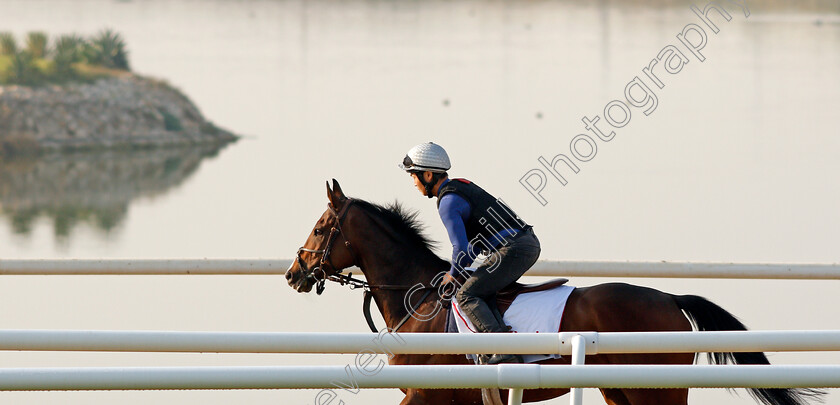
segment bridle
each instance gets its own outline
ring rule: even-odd
[[[331,229],[324,249],[309,249],[301,246],[296,253],[296,260],[302,271],[303,277],[315,281],[316,294],[321,295],[325,289],[325,284],[327,280],[339,283],[341,285],[348,285],[351,289],[364,288],[363,312],[369,327],[373,333],[378,333],[370,314],[370,305],[372,297],[371,290],[409,290],[415,287],[411,285],[372,285],[365,281],[354,278],[350,272],[348,276],[341,274],[344,269],[337,269],[331,262],[330,255],[334,242],[340,234],[344,237],[345,243],[353,259],[353,264],[361,268],[357,260],[357,256],[345,234],[342,234],[341,223],[350,207],[357,201],[348,197],[341,209],[337,212],[332,204],[328,204],[328,208],[336,217],[336,223]],[[413,305],[409,312],[390,332],[395,332],[410,319],[411,315],[426,299],[436,287],[423,287],[424,293],[419,301]],[[311,269],[307,267],[301,256],[301,252],[321,254],[321,259],[317,265]],[[325,266],[329,266],[334,272],[328,276],[326,275]],[[316,277],[319,272],[321,277]]]
[[[352,279],[352,272],[349,276],[341,275],[342,269],[336,269],[331,260],[330,255],[333,244],[339,235],[342,234],[341,227],[341,223],[350,206],[356,203],[354,199],[348,198],[340,211],[336,211],[332,204],[328,204],[328,208],[336,217],[336,223],[331,229],[324,249],[309,249],[301,246],[296,253],[296,259],[302,271],[304,278],[315,280],[316,292],[319,296],[324,291],[326,280],[338,282],[343,285],[350,284],[351,288],[369,288],[368,283],[357,279]],[[301,257],[301,252],[304,252],[322,255],[319,264],[312,268],[308,268]],[[345,245],[350,252],[353,259],[353,265],[357,265],[357,257],[346,235],[342,235],[345,241]],[[333,271],[332,275],[326,276],[325,266],[329,266]],[[320,272],[320,279],[315,275]]]

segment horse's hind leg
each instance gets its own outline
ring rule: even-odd
[[[604,398],[605,402],[609,405],[631,405],[620,389],[600,389],[601,392]]]
[[[434,398],[429,398],[435,395],[428,395],[429,393],[423,390],[413,389],[408,389],[404,398],[400,403],[400,405],[431,405],[435,404]]]
[[[688,397],[688,389],[600,389],[604,399],[608,405],[687,405]]]
[[[624,396],[628,401],[627,403],[631,405],[687,405],[688,401],[688,388],[680,389],[621,389]]]

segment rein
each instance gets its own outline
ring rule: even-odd
[[[341,223],[349,208],[356,201],[349,197],[345,204],[340,211],[336,212],[333,206],[329,203],[328,207],[337,218],[336,224],[331,229],[324,249],[311,249],[300,247],[297,252],[296,259],[305,277],[316,280],[315,284],[316,294],[321,295],[325,289],[325,284],[327,280],[338,283],[343,286],[347,285],[352,289],[362,288],[364,291],[363,312],[368,325],[373,333],[379,333],[371,317],[370,306],[373,295],[371,290],[409,290],[415,286],[403,285],[372,285],[365,281],[352,277],[352,273],[345,275],[341,274],[344,269],[335,269],[329,257],[334,241],[341,232]],[[391,332],[395,332],[408,321],[412,314],[429,296],[436,287],[423,287],[424,293],[420,300],[412,307]],[[322,254],[319,264],[311,269],[307,267],[301,256],[301,252],[317,254]],[[353,258],[353,264],[358,266],[356,254],[346,236],[342,235],[345,240],[345,244]],[[334,273],[328,276],[324,270],[326,265],[333,269]],[[316,272],[320,272],[322,277],[320,279],[316,276]]]
[[[348,285],[351,289],[364,288],[363,307],[363,314],[370,330],[374,333],[379,333],[379,329],[375,326],[370,309],[373,296],[372,290],[409,290],[414,286],[394,285],[371,285],[367,282],[352,277],[352,272],[348,275],[334,274],[329,277],[328,280],[336,282],[342,285]],[[416,311],[419,307],[429,296],[436,287],[423,287],[424,292],[419,301],[410,308],[408,312],[390,332],[391,333],[397,332],[411,317],[411,314]]]

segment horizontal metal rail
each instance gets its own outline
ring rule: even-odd
[[[18,260],[0,260],[0,275],[273,275],[284,274],[291,264],[291,260],[251,259],[22,259]]]
[[[731,263],[645,262],[577,261],[539,261],[525,274],[530,276],[605,277],[725,278],[730,279],[840,279],[840,264],[787,264]],[[291,264],[292,260],[268,259],[21,259],[17,260],[0,260],[0,275],[247,275],[275,275],[284,274]],[[352,270],[358,274],[358,269]]]
[[[614,365],[545,365],[506,364],[497,366],[453,365],[427,365],[393,366],[366,369],[368,376],[351,366],[182,367],[143,367],[123,368],[119,367],[71,368],[0,368],[0,390],[145,390],[194,389],[339,389],[343,387],[357,388],[520,388],[524,389],[586,387],[625,388],[682,388],[691,387],[744,388],[840,387],[840,366],[811,365],[807,366],[784,365],[780,366]]]
[[[533,276],[592,277],[602,277],[691,278],[750,279],[840,279],[840,264],[778,264],[756,263],[700,263],[678,262],[621,262],[555,261],[539,261],[525,274]]]
[[[482,334],[412,333],[310,333],[276,332],[110,331],[38,330],[0,330],[0,350],[29,351],[101,351],[124,352],[208,352],[231,353],[350,353],[370,352],[386,354],[451,354],[484,353],[539,354],[555,353],[569,356],[572,352],[572,338],[578,334],[584,337],[587,354],[610,353],[662,353],[788,351],[840,351],[840,330],[794,331],[652,332],[574,332],[550,333]]]

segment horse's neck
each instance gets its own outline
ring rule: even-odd
[[[356,235],[365,241],[364,246],[359,246],[360,266],[368,283],[373,286],[402,286],[406,289],[373,289],[375,301],[389,328],[395,327],[408,313],[405,302],[411,287],[421,284],[425,287],[433,287],[432,282],[436,275],[448,269],[448,264],[426,249],[411,245],[382,233],[381,229],[367,227]],[[428,303],[438,299],[437,291],[433,291],[424,301]],[[424,295],[424,291],[414,292],[412,297],[415,301]]]
[[[371,266],[366,265],[364,270],[367,281],[373,286],[400,286],[400,289],[373,289],[375,301],[388,327],[393,328],[410,313],[406,305],[420,305],[419,300],[424,297],[422,306],[412,309],[416,313],[427,313],[426,306],[437,301],[439,297],[436,290],[431,290],[427,296],[426,289],[411,288],[419,284],[423,287],[434,287],[432,280],[441,271],[439,263],[391,263],[380,262]],[[383,276],[379,273],[398,274],[399,277]],[[406,303],[406,297],[411,292],[410,303]]]
[[[398,332],[443,332],[447,308],[449,301],[443,301],[439,300],[438,294],[434,291],[419,304],[416,308],[412,308],[413,312],[417,316],[412,319],[404,303],[405,291],[380,291],[374,293],[375,301],[390,331],[394,331],[400,325]],[[415,303],[425,293],[421,291],[414,294]],[[434,315],[427,318],[428,314]]]
[[[368,282],[374,285],[397,285],[410,287],[420,283],[427,287],[432,286],[432,282],[439,273],[448,270],[445,263],[441,267],[441,260],[423,260],[411,257],[412,255],[406,251],[393,251],[397,254],[390,258],[377,258],[378,260],[363,260],[362,269]],[[377,249],[387,250],[391,248],[386,247]]]

